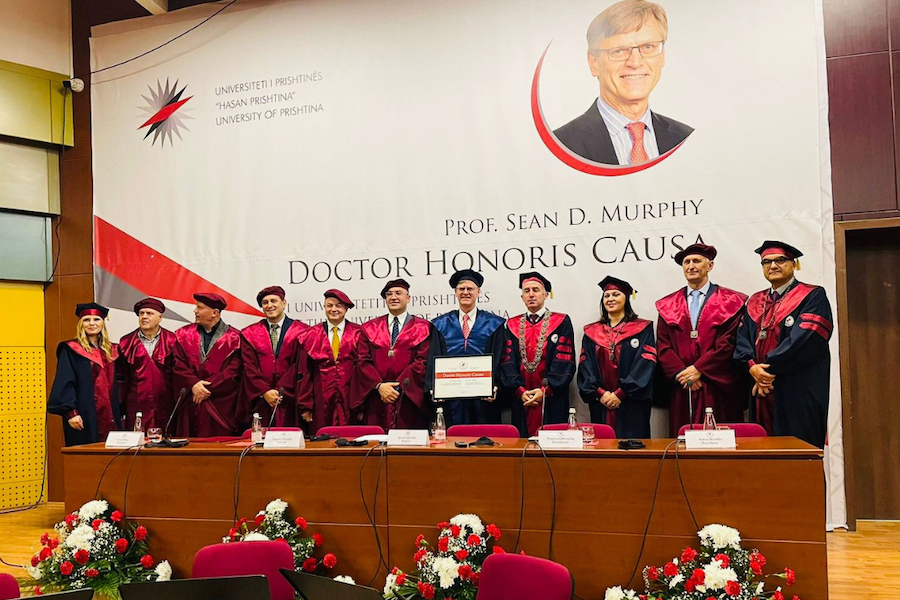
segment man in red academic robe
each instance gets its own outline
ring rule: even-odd
[[[308,379],[311,386],[311,393],[298,398],[298,409],[301,413],[312,411],[312,425],[309,432],[313,434],[320,428],[326,426],[343,426],[360,422],[350,412],[350,396],[358,361],[358,345],[362,334],[361,326],[346,319],[347,311],[355,305],[345,293],[337,289],[329,289],[324,294],[324,306],[326,321],[309,329],[303,337],[301,343],[307,355],[306,366],[301,364],[298,368],[309,373]]]
[[[194,437],[204,437],[238,435],[249,420],[249,406],[242,391],[241,381],[242,369],[241,351],[242,337],[237,329],[226,324],[221,317],[221,312],[227,305],[223,297],[214,293],[195,293],[194,297],[196,304],[194,311],[196,323],[182,327],[175,332],[176,340],[174,351],[174,379],[175,389],[187,389],[187,397],[180,411],[178,434]]]
[[[351,405],[352,410],[365,412],[365,422],[384,428],[419,429],[428,428],[431,418],[431,404],[424,392],[426,371],[431,340],[431,326],[428,321],[408,313],[407,308],[410,300],[409,283],[401,278],[386,283],[381,292],[389,311],[388,315],[373,319],[363,324],[363,338],[360,344],[360,374],[357,382],[359,393],[354,393],[353,399],[357,404]]]
[[[770,433],[779,436],[795,436],[822,449],[826,443],[830,377],[830,355],[829,342],[833,329],[832,310],[823,287],[798,282],[794,274],[802,254],[797,248],[780,241],[766,241],[754,251],[760,255],[763,274],[772,286],[751,296],[738,331],[734,358],[747,368],[755,383],[752,390],[755,402],[751,406],[754,419]]]
[[[161,327],[162,316],[166,309],[160,299],[146,298],[134,304],[133,310],[138,317],[139,328],[123,336],[118,344],[119,356],[116,362],[116,376],[119,387],[119,396],[124,408],[126,430],[133,429],[136,412],[142,412],[142,424],[145,430],[152,428],[164,428],[177,400],[173,390],[173,371],[175,336],[173,332]]]
[[[749,380],[733,360],[736,331],[742,317],[747,295],[712,283],[709,278],[717,252],[715,247],[697,243],[689,246],[675,255],[675,262],[682,267],[688,285],[656,301],[659,317],[657,331],[658,363],[668,386],[662,391],[670,397],[669,409],[670,435],[675,438],[681,426],[691,423],[691,402],[693,406],[693,424],[702,424],[706,407],[712,407],[717,422],[726,423],[742,422],[749,391]]]
[[[302,395],[312,393],[306,371],[308,361],[300,340],[310,328],[306,325],[285,316],[286,302],[284,289],[279,286],[270,286],[257,293],[257,301],[265,315],[264,319],[245,328],[241,332],[244,338],[241,348],[244,371],[243,379],[246,396],[249,400],[251,413],[259,413],[265,426],[270,422],[279,427],[293,427],[300,424],[299,418],[304,423],[312,422],[312,410],[304,410],[298,416],[296,408]],[[272,417],[273,408],[275,413],[273,422]]]
[[[566,422],[569,406],[568,388],[575,375],[574,331],[569,315],[552,312],[544,307],[552,289],[551,282],[536,271],[519,275],[520,287],[527,312],[508,320],[503,355],[500,366],[501,380],[512,395],[512,423],[518,427],[523,438],[536,434],[541,425]]]

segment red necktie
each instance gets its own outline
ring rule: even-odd
[[[644,132],[646,127],[643,122],[631,122],[626,127],[631,135],[633,143],[630,159],[630,164],[638,164],[648,161],[649,159],[644,146]]]
[[[470,318],[468,314],[463,314],[462,332],[465,340],[467,340],[469,336],[470,332],[470,328],[469,323]]]

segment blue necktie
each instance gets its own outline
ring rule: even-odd
[[[690,292],[691,297],[691,301],[689,309],[692,328],[696,331],[700,308],[700,298],[701,290],[694,290]]]
[[[395,343],[399,334],[399,319],[395,316],[393,320],[393,324],[391,334],[391,345],[392,347]]]

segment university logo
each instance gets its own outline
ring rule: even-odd
[[[190,131],[183,121],[193,118],[186,113],[191,109],[181,109],[193,96],[182,98],[187,86],[185,85],[179,90],[177,80],[171,87],[168,78],[164,88],[158,79],[156,88],[148,85],[149,95],[141,95],[148,105],[137,107],[151,116],[138,129],[148,128],[144,138],[145,140],[153,133],[152,146],[159,139],[163,147],[167,137],[171,147],[173,143],[173,134],[183,140],[180,130]]]

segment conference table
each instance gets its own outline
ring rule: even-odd
[[[620,584],[642,591],[641,570],[647,564],[662,565],[690,545],[698,549],[697,528],[713,522],[738,528],[746,548],[757,548],[768,558],[767,574],[790,567],[797,572],[797,584],[788,590],[806,600],[827,599],[824,452],[793,437],[739,438],[736,450],[685,450],[684,445],[665,439],[644,440],[646,448],[620,451],[615,440],[599,440],[580,450],[543,450],[525,440],[497,438],[497,446],[458,448],[453,443],[475,438],[453,438],[430,447],[337,447],[333,441],[307,442],[305,450],[251,449],[238,440],[211,441],[193,440],[185,448],[106,449],[102,443],[64,448],[66,510],[75,510],[97,494],[149,529],[152,556],[170,561],[177,577],[189,577],[194,553],[205,545],[219,543],[233,525],[237,494],[239,517],[252,518],[276,497],[289,503],[291,515],[307,518],[310,531],[324,535],[317,557],[332,551],[339,561],[329,575],[350,575],[359,583],[382,587],[389,567],[413,570],[414,541],[420,532],[434,544],[438,531],[435,525],[459,513],[472,513],[501,528],[503,549],[554,560],[566,566],[575,578],[577,595],[588,600],[603,598],[606,587]]]

